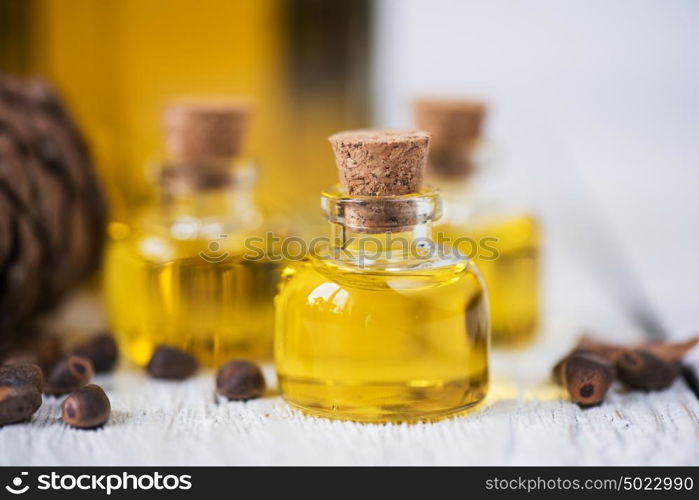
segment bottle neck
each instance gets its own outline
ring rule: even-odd
[[[320,199],[326,220],[331,223],[331,235],[330,248],[335,258],[352,262],[357,265],[372,265],[384,262],[390,265],[399,261],[401,265],[409,261],[411,265],[423,257],[424,249],[433,247],[432,236],[433,222],[441,217],[441,201],[437,190],[430,188],[423,188],[417,193],[393,196],[352,196],[344,194],[338,185],[325,191]]]
[[[513,195],[520,191],[519,187],[504,185],[505,179],[495,164],[481,161],[472,171],[465,175],[448,178],[431,176],[429,180],[440,186],[444,202],[444,212],[442,223],[460,225],[475,223],[482,223],[487,219],[500,216],[504,213],[511,211],[519,211],[513,199]]]
[[[426,259],[432,258],[435,245],[432,238],[432,222],[399,229],[398,231],[375,233],[368,233],[353,230],[342,224],[331,223],[331,253],[336,260],[362,267],[385,268],[392,268],[418,265]]]
[[[444,191],[448,188],[453,191],[459,190],[463,192],[475,184],[479,184],[490,176],[496,166],[497,160],[495,148],[489,142],[477,140],[460,146],[452,145],[431,149],[426,173],[429,179],[437,185]]]
[[[163,167],[160,177],[160,208],[172,217],[184,217],[207,218],[213,217],[244,218],[254,211],[254,189],[256,173],[254,168],[251,164],[237,165],[228,164],[212,166],[174,164]]]
[[[331,223],[331,243],[333,247],[349,249],[359,251],[365,250],[381,252],[398,250],[403,248],[407,245],[416,245],[422,242],[431,240],[433,233],[433,226],[432,221],[390,232],[370,233],[354,230],[340,223]]]
[[[238,214],[246,210],[254,204],[253,194],[251,190],[245,190],[230,186],[193,191],[185,193],[179,192],[172,193],[164,190],[161,197],[161,208],[171,215],[176,216],[191,216],[200,218]]]

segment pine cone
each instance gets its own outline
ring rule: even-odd
[[[95,174],[86,145],[77,127],[53,90],[46,83],[0,74],[0,341],[9,339],[36,315],[57,304],[66,293],[98,267],[104,241],[106,218],[106,203]]]

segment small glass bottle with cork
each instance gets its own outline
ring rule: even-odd
[[[432,141],[427,170],[429,180],[439,187],[444,197],[444,217],[436,227],[436,238],[453,242],[458,249],[474,259],[484,278],[490,300],[493,345],[514,347],[525,345],[533,339],[537,328],[539,311],[539,226],[536,218],[512,201],[512,194],[503,190],[503,178],[491,162],[482,138],[482,128],[487,109],[484,103],[476,100],[423,98],[413,102],[416,125],[432,134]]]
[[[424,132],[350,131],[330,137],[339,171],[340,185],[323,193],[321,200],[325,217],[332,229],[329,244],[313,249],[308,259],[290,264],[284,271],[277,302],[275,359],[281,393],[288,403],[311,415],[365,422],[386,422],[432,420],[459,413],[484,399],[488,385],[489,322],[487,300],[480,276],[473,263],[452,249],[433,243],[431,226],[441,215],[441,202],[438,192],[421,184],[430,136]]]
[[[164,114],[167,156],[157,172],[159,200],[131,224],[113,224],[110,228],[111,240],[106,258],[105,287],[111,325],[123,353],[133,362],[145,366],[157,346],[164,345],[179,348],[195,355],[202,364],[215,365],[234,357],[261,360],[271,358],[274,314],[273,299],[283,263],[280,254],[263,253],[273,249],[265,243],[271,233],[283,234],[286,230],[281,220],[268,220],[254,199],[255,168],[253,162],[240,155],[250,112],[246,102],[224,99],[177,101],[167,107]]]

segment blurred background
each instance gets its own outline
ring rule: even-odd
[[[492,0],[261,0],[251,1],[197,0],[0,0],[0,71],[48,77],[69,103],[89,140],[116,219],[148,196],[144,165],[158,157],[161,149],[160,108],[169,95],[238,93],[252,96],[256,112],[249,139],[249,154],[262,162],[261,195],[291,210],[315,210],[319,190],[335,181],[336,175],[327,136],[342,129],[372,126],[406,128],[412,126],[409,103],[416,95],[475,96],[490,104],[487,135],[496,145],[512,197],[526,200],[542,218],[546,235],[545,302],[548,309],[586,319],[591,326],[630,328],[610,307],[611,298],[596,285],[614,270],[590,256],[609,248],[623,256],[668,328],[679,336],[692,332],[699,323],[699,195],[699,56],[699,4],[691,0],[590,0],[583,2]]]
[[[191,0],[1,0],[2,38],[2,67],[5,71],[44,75],[55,83],[73,109],[91,143],[111,199],[114,216],[146,195],[144,165],[161,155],[160,110],[171,96],[206,94],[242,94],[252,97],[255,114],[248,140],[249,152],[265,166],[261,189],[271,198],[289,202],[317,195],[319,189],[333,181],[332,160],[326,137],[340,127],[365,125],[370,119],[368,61],[372,10],[369,1],[329,2],[314,0],[263,0],[257,1]]]

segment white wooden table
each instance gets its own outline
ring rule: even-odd
[[[592,465],[645,464],[662,465],[699,464],[699,402],[681,380],[668,390],[654,393],[628,392],[616,386],[601,406],[583,410],[565,400],[562,390],[550,382],[549,371],[556,359],[570,347],[580,325],[560,317],[584,317],[582,311],[566,311],[558,301],[559,318],[549,318],[536,345],[525,351],[493,353],[493,384],[487,402],[476,411],[461,417],[430,424],[404,425],[364,425],[306,417],[286,406],[274,388],[273,367],[266,367],[266,377],[273,387],[265,398],[247,402],[216,401],[213,390],[213,373],[205,372],[186,382],[155,381],[133,368],[124,365],[113,374],[98,377],[96,382],[104,387],[111,399],[113,411],[109,424],[97,431],[72,430],[60,422],[60,399],[48,398],[30,423],[0,428],[0,465],[137,465],[372,464],[557,465]],[[62,315],[61,323],[88,331],[102,324],[99,303],[83,295]],[[600,320],[606,327],[629,336],[636,332],[610,316]],[[595,326],[591,317],[585,324]]]

